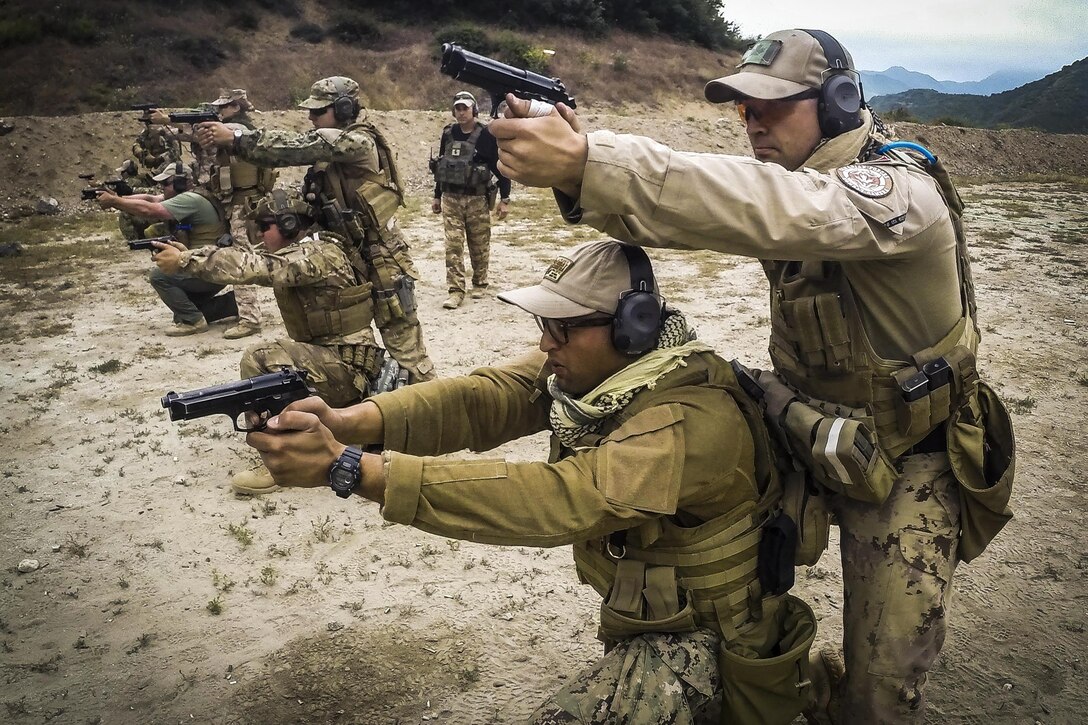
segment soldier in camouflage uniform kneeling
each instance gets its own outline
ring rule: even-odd
[[[435,378],[434,366],[428,355],[416,311],[414,285],[419,276],[395,220],[395,211],[402,203],[402,190],[390,147],[377,127],[360,118],[359,85],[350,78],[335,76],[314,82],[309,97],[298,105],[308,110],[314,131],[299,133],[264,129],[246,130],[232,129],[221,123],[199,124],[198,139],[202,145],[229,148],[235,156],[261,166],[275,167],[312,165],[307,175],[305,194],[319,225],[348,239],[345,246],[358,271],[366,276],[373,288],[375,321],[386,349],[411,376],[411,383]]]
[[[186,274],[206,281],[220,284],[272,286],[290,339],[256,343],[245,350],[239,366],[242,379],[289,367],[305,370],[318,395],[332,405],[347,405],[368,396],[371,380],[378,375],[382,357],[381,349],[376,347],[371,326],[374,315],[370,282],[359,277],[342,248],[343,240],[328,232],[305,233],[314,225],[309,206],[297,192],[277,189],[257,203],[253,216],[266,252],[214,246],[189,251],[181,244],[156,243],[155,263],[167,274]],[[277,490],[267,472],[260,470],[237,475],[231,483],[237,492],[254,494]]]
[[[785,724],[800,712],[812,687],[805,671],[816,620],[806,604],[786,593],[793,579],[792,551],[782,546],[778,506],[781,490],[760,411],[743,393],[731,365],[698,340],[680,312],[664,305],[645,252],[609,240],[584,244],[554,259],[537,285],[498,295],[535,317],[541,331],[538,351],[470,374],[379,394],[351,408],[335,410],[313,397],[294,403],[247,439],[284,486],[330,486],[337,495],[381,502],[384,519],[448,537],[502,545],[554,547],[572,545],[578,577],[601,594],[599,638],[605,643],[605,657],[570,681],[538,709],[530,722],[659,724],[703,722]],[[546,429],[552,433],[549,463],[453,459],[444,455],[464,449],[483,451]],[[384,454],[369,453],[338,441],[382,445]]]

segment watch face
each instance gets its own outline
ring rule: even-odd
[[[339,490],[351,490],[355,485],[357,481],[357,476],[355,471],[337,465],[330,474],[331,486]]]

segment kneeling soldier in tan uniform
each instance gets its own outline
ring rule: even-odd
[[[811,609],[785,592],[792,581],[792,550],[781,560],[769,555],[780,490],[760,413],[739,389],[732,367],[694,336],[681,313],[663,304],[647,256],[636,247],[604,241],[585,244],[554,260],[538,285],[498,295],[533,315],[541,329],[540,352],[459,378],[433,381],[375,396],[352,408],[335,410],[316,398],[296,402],[248,438],[280,483],[312,487],[328,485],[342,498],[356,494],[382,504],[383,518],[447,537],[505,545],[572,546],[578,574],[602,596],[600,634],[608,654],[550,698],[534,713],[534,723],[689,723],[719,712],[724,723],[790,723],[808,696],[807,653],[816,629]],[[546,429],[552,432],[549,462],[433,458],[464,449],[483,451]],[[381,445],[384,454],[367,453],[339,441]]]
[[[185,275],[220,284],[252,284],[272,287],[290,339],[256,343],[245,350],[239,365],[242,379],[289,367],[305,370],[318,395],[332,405],[343,406],[367,397],[371,379],[379,373],[381,356],[372,331],[373,311],[370,282],[360,279],[335,236],[327,231],[305,236],[312,223],[308,206],[296,192],[277,189],[257,203],[253,216],[262,235],[265,253],[229,247],[208,247],[192,250],[160,243],[154,261],[164,273]],[[266,471],[235,476],[234,489],[243,493],[261,493],[276,489]]]

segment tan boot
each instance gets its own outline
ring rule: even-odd
[[[262,465],[255,469],[235,474],[231,480],[231,486],[235,493],[246,495],[259,495],[274,492],[280,489],[266,468]]]
[[[175,323],[165,331],[166,335],[172,337],[186,336],[202,332],[208,330],[208,324],[202,316],[197,322],[191,324],[185,323]]]
[[[487,292],[487,287],[474,287],[471,292],[471,299],[481,299],[485,297]]]
[[[261,327],[248,322],[243,321],[225,330],[222,336],[226,339],[239,339],[247,336],[256,334],[261,331]]]
[[[845,674],[845,670],[841,655],[838,651],[825,648],[809,654],[809,675],[812,681],[813,703],[801,713],[810,725],[835,725],[840,722],[839,703],[839,689]]]
[[[462,305],[464,294],[459,292],[451,292],[442,306],[446,309],[455,309]]]

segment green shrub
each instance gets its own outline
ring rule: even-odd
[[[183,36],[173,40],[170,44],[171,50],[187,61],[195,68],[199,70],[212,70],[220,66],[227,57],[227,52],[214,38],[202,36]]]
[[[239,29],[249,31],[258,30],[260,26],[260,18],[254,11],[247,9],[240,9],[231,14],[228,20],[228,26]]]
[[[325,37],[325,30],[320,26],[313,23],[302,23],[293,27],[290,31],[290,36],[312,44],[317,44],[322,42]]]
[[[611,66],[613,70],[618,73],[623,73],[627,71],[629,62],[627,57],[623,52],[618,52],[613,56]]]
[[[539,48],[511,33],[501,33],[496,40],[496,47],[495,56],[500,61],[541,74],[547,74],[549,57]]]
[[[496,51],[496,47],[485,31],[475,24],[467,22],[458,22],[439,28],[434,34],[435,45],[440,47],[443,43],[452,43],[460,45],[465,49],[478,54],[490,56]]]
[[[0,20],[0,49],[34,42],[40,39],[42,35],[42,28],[40,20],[36,17],[19,17]]]
[[[343,10],[330,18],[330,24],[327,30],[328,36],[340,42],[347,44],[371,44],[381,39],[383,34],[379,25],[370,19],[368,15],[352,10]]]
[[[255,0],[257,5],[262,8],[275,13],[283,17],[292,18],[297,18],[301,16],[301,9],[297,0]]]

